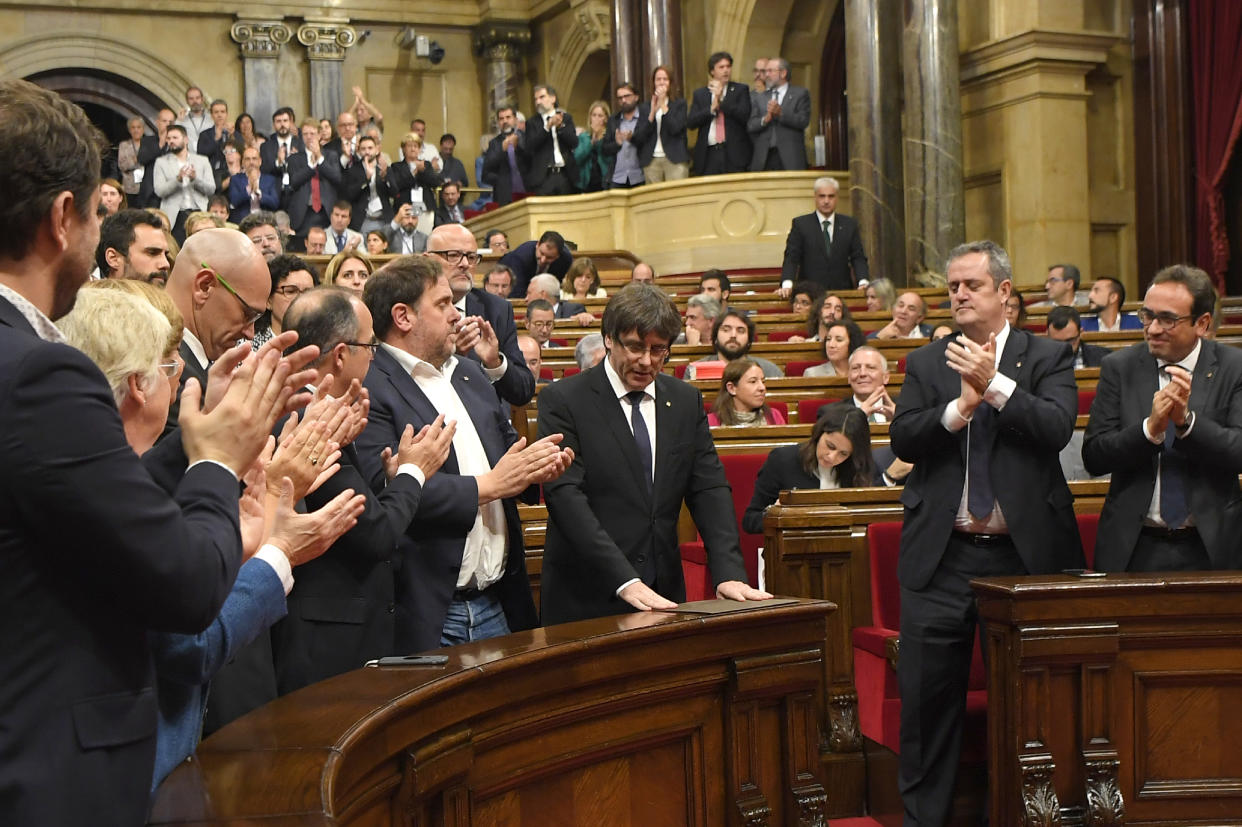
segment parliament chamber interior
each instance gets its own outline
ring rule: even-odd
[[[776,0],[510,0],[425,4],[356,0],[305,8],[261,0],[239,7],[212,0],[28,2],[0,2],[0,81],[27,80],[77,103],[109,142],[101,176],[126,210],[162,210],[169,285],[198,228],[276,228],[287,259],[374,313],[373,293],[340,277],[353,260],[369,285],[412,254],[468,269],[482,308],[500,315],[535,389],[518,405],[501,393],[482,343],[476,360],[497,387],[504,431],[535,445],[558,418],[589,393],[589,373],[619,382],[624,359],[654,362],[652,437],[659,433],[666,380],[701,396],[707,445],[643,441],[628,414],[616,419],[647,451],[649,498],[662,491],[661,467],[693,452],[728,488],[727,525],[704,525],[688,488],[672,497],[678,608],[590,616],[449,646],[375,650],[378,661],[285,689],[278,650],[295,615],[344,626],[370,624],[368,612],[421,618],[419,606],[355,604],[340,616],[286,586],[290,617],[258,633],[273,683],[267,699],[211,725],[214,682],[203,684],[209,731],[145,801],[147,824],[568,825],[1242,825],[1242,726],[1242,565],[1232,565],[1242,527],[1242,371],[1242,164],[1233,162],[1242,118],[1242,9],[1212,0]],[[1018,569],[963,576],[955,593],[969,624],[951,691],[930,688],[951,726],[942,812],[927,804],[902,687],[916,682],[915,617],[946,566],[919,581],[914,546],[1010,555]],[[573,473],[594,461],[584,448],[566,474],[504,497],[502,547],[521,556],[533,606],[591,570],[566,564],[564,545],[594,546],[613,514],[588,513],[602,475],[635,488],[620,468]],[[655,287],[678,316],[678,337],[661,357],[608,328],[610,302]],[[984,307],[959,280],[952,263],[999,248],[1007,271],[1005,337],[968,345]],[[859,409],[870,479],[846,481],[816,457],[827,413]],[[1206,549],[1205,566],[1130,568],[1112,550],[1150,538]],[[753,604],[718,595],[721,536],[735,537],[746,586],[774,596]],[[974,428],[995,428],[992,515],[975,514]],[[941,411],[946,359],[988,418]],[[1030,573],[1031,559],[1066,560],[1030,538],[1071,538],[1080,562]],[[208,180],[202,193],[162,159],[182,151],[176,132]],[[298,151],[241,133],[271,131],[287,106]],[[1177,522],[1160,515],[1175,472],[1193,516]],[[274,272],[267,306],[219,284],[270,327],[281,286]],[[758,403],[735,425],[743,378],[760,367]],[[464,227],[476,246],[441,257],[444,224]],[[414,541],[380,557],[421,553],[419,520],[407,514],[396,535]],[[1121,419],[1137,435],[1105,463],[1102,443]],[[1139,383],[1119,371],[1150,349],[1161,367]],[[417,477],[424,493],[465,459],[459,426],[449,467]],[[987,363],[986,393],[942,351]],[[809,483],[771,485],[777,461],[788,456]],[[1148,297],[1176,288],[1192,310],[1181,316]],[[454,603],[492,591],[459,581],[448,587]],[[1180,329],[1195,357],[1162,359]],[[740,325],[741,353],[720,343],[728,319]],[[390,341],[377,323],[368,346],[378,363]],[[858,378],[854,353],[878,357],[872,376]],[[625,581],[608,582],[604,597],[623,607]],[[936,433],[915,439],[912,419],[921,414]],[[941,464],[963,481],[945,497]],[[94,263],[108,276],[107,229]],[[1175,461],[1179,439],[1196,446],[1190,461]],[[371,367],[371,429],[381,415]],[[849,334],[848,351],[834,352],[832,330]],[[655,581],[630,555],[639,586]],[[1161,410],[1168,436],[1147,430]]]

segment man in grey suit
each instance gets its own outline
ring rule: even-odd
[[[810,122],[811,105],[809,91],[803,87],[791,85],[789,81],[790,66],[787,61],[780,57],[769,59],[765,71],[766,92],[753,92],[748,128],[753,144],[751,171],[780,170],[804,170],[808,167],[806,154],[804,133]]]
[[[208,197],[215,192],[216,185],[209,161],[206,157],[189,151],[186,131],[180,124],[173,124],[167,131],[169,153],[158,158],[154,166],[154,191],[161,199],[160,208],[168,216],[174,236],[180,244],[185,240],[184,221],[190,212],[206,210]]]
[[[1110,487],[1101,515],[1094,565],[1101,571],[1229,570],[1242,567],[1242,554],[1237,539],[1242,532],[1242,493],[1238,481],[1242,458],[1242,351],[1206,339],[1217,294],[1207,273],[1190,265],[1173,265],[1156,274],[1138,313],[1146,339],[1104,359],[1081,455],[1091,474],[1112,473]]]

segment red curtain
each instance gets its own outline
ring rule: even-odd
[[[1230,252],[1222,185],[1242,129],[1242,25],[1242,2],[1210,0],[1191,0],[1189,4],[1189,31],[1196,167],[1196,262],[1212,276],[1218,289],[1223,293]]]

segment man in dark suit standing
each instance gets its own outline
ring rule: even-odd
[[[770,58],[766,64],[765,77],[766,91],[753,93],[748,128],[754,145],[750,171],[806,170],[807,166],[805,131],[810,122],[810,97],[808,89],[789,84],[789,63],[782,58]]]
[[[382,449],[395,449],[407,424],[419,429],[441,417],[457,424],[450,454],[440,471],[426,483],[415,518],[399,544],[401,560],[396,591],[396,645],[399,651],[411,652],[498,636],[536,626],[537,618],[526,570],[522,533],[514,497],[532,484],[550,480],[562,473],[573,454],[559,450],[559,435],[524,447],[512,426],[510,408],[498,399],[482,364],[455,356],[455,339],[461,317],[452,300],[452,290],[435,257],[410,256],[392,260],[369,278],[363,293],[381,345],[365,381],[371,397],[368,425],[356,442],[366,475],[374,485],[383,479]],[[499,341],[484,333],[475,347],[487,365],[498,358]]]
[[[574,154],[578,141],[572,116],[559,108],[555,88],[542,84],[534,87],[536,116],[528,120],[526,126],[526,147],[529,157],[528,171],[523,176],[529,190],[538,195],[568,195],[574,192],[574,183],[577,179],[577,168]]]
[[[76,105],[24,81],[5,81],[0,93],[0,191],[10,196],[0,207],[7,233],[0,242],[0,432],[5,456],[0,488],[0,701],[0,821],[7,825],[143,823],[154,764],[157,713],[149,631],[200,632],[213,621],[231,588],[242,557],[238,518],[238,478],[258,455],[289,394],[281,389],[291,369],[274,349],[247,359],[210,412],[186,411],[176,452],[172,495],[162,488],[128,445],[110,385],[86,355],[67,345],[53,322],[68,313],[87,275],[99,235],[99,149],[94,128]],[[46,170],[60,170],[49,184]]]
[[[511,296],[525,296],[530,281],[535,275],[546,273],[556,276],[558,281],[563,280],[573,260],[572,253],[559,233],[551,230],[545,232],[539,237],[538,242],[530,241],[524,242],[504,255],[500,260],[512,273]]]
[[[160,199],[154,193],[154,172],[155,160],[170,151],[167,138],[167,128],[173,124],[176,116],[171,110],[165,108],[158,111],[156,119],[156,135],[143,135],[138,149],[137,160],[144,165],[144,174],[139,193],[140,203],[130,205],[139,208],[150,206],[158,207]]]
[[[850,217],[836,212],[839,183],[830,176],[816,179],[814,186],[816,212],[796,217],[787,238],[778,295],[787,299],[796,280],[811,280],[823,285],[827,291],[854,289],[860,280],[869,277],[868,264],[859,233],[857,222]]]
[[[388,165],[374,138],[370,136],[363,136],[358,139],[359,159],[346,170],[342,176],[341,196],[353,203],[351,225],[364,235],[374,229],[386,230],[393,218],[393,209],[391,195],[387,182]]]
[[[291,224],[297,235],[298,243],[304,245],[307,231],[313,226],[327,228],[330,222],[329,213],[333,205],[337,203],[337,190],[342,182],[342,169],[337,155],[331,150],[321,150],[319,144],[318,122],[308,118],[301,127],[304,150],[295,153],[288,159],[289,183],[290,190],[286,204]]]
[[[901,594],[901,745],[898,776],[908,825],[944,825],[947,820],[960,753],[962,720],[978,615],[969,581],[978,577],[1050,573],[1084,565],[1070,493],[1058,460],[1058,451],[1070,440],[1076,416],[1077,394],[1069,352],[1063,345],[1008,326],[1003,312],[1013,284],[1008,255],[990,240],[962,244],[950,253],[946,270],[953,313],[963,335],[938,340],[911,353],[890,434],[895,454],[914,464],[900,499],[905,505],[898,572]]]
[[[1048,311],[1046,336],[1050,339],[1070,344],[1074,368],[1095,368],[1100,367],[1105,357],[1112,352],[1109,348],[1082,342],[1081,319],[1075,307],[1059,305]]]
[[[748,131],[748,120],[751,113],[750,89],[744,84],[730,81],[733,58],[726,52],[716,52],[708,58],[709,80],[707,86],[696,89],[693,94],[687,118],[687,128],[699,130],[694,152],[693,174],[697,176],[747,171],[751,161],[752,147]]]
[[[282,199],[287,196],[287,192],[290,187],[288,164],[291,157],[296,153],[304,150],[304,144],[295,126],[295,114],[291,107],[281,107],[273,114],[273,133],[260,147],[262,172],[276,177],[282,191]]]
[[[691,386],[660,371],[682,323],[673,301],[655,286],[630,283],[610,300],[602,323],[607,357],[596,367],[543,388],[539,397],[538,435],[564,434],[564,445],[577,457],[567,473],[543,487],[549,513],[541,587],[543,624],[547,625],[638,610],[672,608],[686,597],[676,530],[684,499],[703,538],[718,598],[757,601],[771,596],[747,585],[730,489],[710,435],[701,394]]]
[[[512,405],[521,406],[531,401],[535,391],[535,377],[525,367],[525,362],[518,344],[512,305],[503,299],[474,286],[474,268],[481,259],[477,251],[477,242],[470,230],[459,224],[436,227],[428,238],[427,252],[440,259],[442,267],[447,274],[455,305],[463,318],[455,342],[457,354],[474,360],[496,374],[492,384],[500,398]],[[500,344],[495,363],[483,361],[490,352],[485,345],[482,352],[475,348],[490,330]]]
[[[512,106],[498,108],[496,115],[499,132],[489,143],[484,155],[482,184],[493,188],[493,201],[502,206],[512,203],[515,194],[524,194],[529,190],[524,177],[529,169],[529,154],[527,149],[525,132],[517,128],[516,113]]]
[[[332,545],[324,555],[297,568],[297,580],[288,597],[288,615],[272,629],[272,646],[280,695],[358,667],[370,659],[397,654],[394,645],[394,560],[397,542],[414,518],[426,479],[434,474],[447,456],[454,429],[437,424],[416,434],[408,427],[386,463],[384,487],[375,494],[363,477],[358,450],[352,442],[342,445],[338,472],[304,498],[308,510],[317,509],[348,488],[367,496],[366,507],[357,524]],[[311,365],[317,372],[312,384],[321,392],[337,398],[349,397],[352,382],[364,380],[375,350],[372,317],[360,298],[341,288],[323,287],[301,294],[285,313],[285,329],[297,331],[300,345],[316,344],[322,356]],[[327,375],[332,377],[332,387],[321,386]]]
[[[1111,473],[1110,487],[1101,516],[1094,565],[1102,571],[1228,570],[1242,568],[1242,508],[1238,477],[1242,466],[1242,352],[1206,338],[1217,296],[1208,274],[1188,265],[1173,265],[1156,274],[1139,311],[1146,341],[1117,352],[1104,362],[1083,445],[1083,462],[1091,474]]]
[[[201,131],[198,136],[196,149],[198,153],[208,158],[217,180],[227,179],[227,166],[223,150],[230,142],[233,136],[233,130],[228,118],[228,103],[221,99],[211,101],[209,109],[212,120],[212,127]]]

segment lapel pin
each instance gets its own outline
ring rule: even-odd
[[[1020,360],[1018,361],[1017,361],[1015,366],[1016,368],[1020,368],[1022,365],[1022,361]]]
[[[671,401],[666,400],[665,403],[666,407],[671,407]]]

